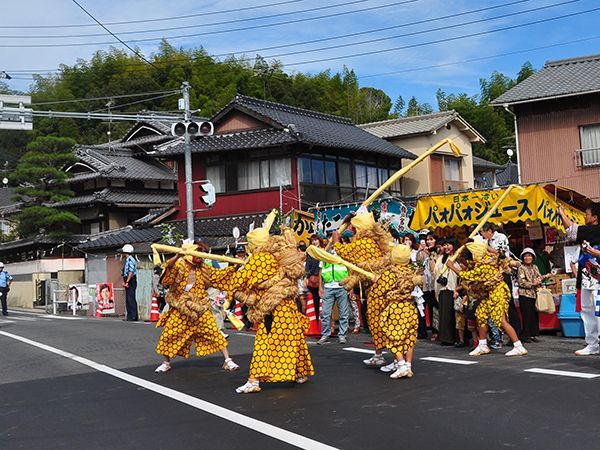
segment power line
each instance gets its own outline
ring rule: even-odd
[[[158,91],[142,93],[133,94],[115,95],[100,97],[78,99],[68,100],[55,101],[37,102],[32,103],[32,105],[39,106],[43,105],[62,104],[80,102],[85,102],[116,99],[123,98],[128,98],[145,96],[166,94],[171,95],[181,93],[181,90],[171,90],[169,91]]]
[[[234,56],[238,54],[254,53],[263,51],[303,45],[341,39],[343,38],[386,31],[393,29],[428,23],[436,21],[443,20],[490,10],[528,2],[533,0],[516,0],[504,4],[470,10],[458,13],[421,20],[380,28],[323,38],[286,44],[241,51],[232,53],[223,53],[210,55],[212,58]],[[39,73],[43,72],[45,73],[58,71],[60,69],[39,69],[35,70],[8,70],[12,73],[29,73],[27,72]],[[142,63],[129,63],[122,66],[138,66]],[[170,60],[169,63],[177,62],[180,58],[176,60]],[[187,61],[187,59],[181,59],[183,61]]]
[[[600,7],[590,9],[576,12],[515,25],[503,27],[496,29],[447,38],[390,48],[386,49],[376,50],[340,56],[301,61],[294,63],[281,64],[286,67],[312,64],[322,62],[334,61],[349,58],[354,58],[362,56],[368,56],[406,49],[419,47],[441,43],[451,42],[468,38],[505,31],[548,22],[576,16],[600,10]]]
[[[170,93],[140,100],[135,101],[119,105],[111,106],[110,110],[120,109],[124,107],[142,103],[144,103],[173,96],[182,92],[177,90],[175,93]],[[94,113],[108,110],[108,107],[96,110],[90,112]]]
[[[387,8],[417,2],[421,0],[404,0],[392,3],[347,11],[318,16],[307,18],[303,18],[279,22],[236,28],[206,32],[155,38],[133,39],[125,42],[134,43],[158,41],[165,39],[178,39],[210,35],[223,34],[241,31],[245,31],[273,27],[304,22],[317,20],[334,17]],[[101,45],[110,45],[114,42],[85,42],[83,43],[45,44],[2,44],[0,47],[7,48],[43,48],[66,47],[82,46]]]
[[[153,67],[157,70],[161,70],[151,62],[145,58],[142,54],[138,52],[127,44],[105,26],[99,21],[89,12],[76,0],[72,0],[75,4],[107,32],[116,39],[123,45],[148,64]]]
[[[274,3],[238,8],[214,11],[209,11],[201,13],[150,19],[143,19],[126,21],[104,22],[105,25],[118,25],[144,23],[193,18],[196,17],[204,17],[214,15],[226,14],[233,12],[239,12],[289,4],[302,2],[306,0],[288,0]],[[0,29],[42,29],[65,28],[73,28],[94,27],[98,24],[63,24],[61,25],[4,25],[0,26]]]
[[[119,35],[139,34],[143,34],[155,32],[160,32],[184,29],[224,25],[243,22],[268,19],[285,16],[300,14],[352,5],[366,2],[371,0],[353,0],[335,4],[316,7],[288,12],[284,12],[280,13],[263,16],[235,19],[225,21],[202,24],[197,24],[163,28],[142,30],[125,31],[119,32]],[[14,39],[18,38],[27,39],[65,38],[92,37],[104,36],[104,33],[89,33],[87,34],[57,35],[16,35],[0,36],[0,38],[5,38]]]
[[[467,59],[465,60],[425,66],[399,70],[376,74],[366,75],[357,77],[360,79],[379,77],[424,70],[445,67],[460,64],[464,64],[483,60],[492,59],[519,54],[567,45],[598,39],[600,39],[600,35],[584,38],[536,47],[515,51]]]

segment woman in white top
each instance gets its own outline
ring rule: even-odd
[[[447,259],[453,255],[458,247],[458,243],[455,237],[448,237],[442,242],[443,254],[437,258],[434,269],[435,289],[439,307],[439,333],[438,337],[441,345],[445,346],[454,345],[455,341],[455,333],[454,290],[456,289],[458,276],[452,271],[446,269],[442,276],[442,271],[446,263]]]

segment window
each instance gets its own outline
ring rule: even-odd
[[[215,193],[220,193],[225,192],[225,185],[226,187],[225,178],[225,166],[210,166],[206,168],[206,178],[211,182],[215,189]]]
[[[338,163],[339,185],[343,187],[353,187],[352,178],[352,174],[351,165],[349,161],[339,161]]]
[[[269,160],[257,160],[243,161],[236,163],[229,163],[224,165],[208,166],[206,169],[206,178],[211,181],[217,193],[253,190],[289,185],[291,184],[291,163],[289,158],[280,158]]]
[[[460,161],[461,160],[447,157],[444,157],[444,177],[446,181],[461,181],[460,170]]]
[[[366,166],[362,164],[355,164],[355,173],[356,187],[364,188],[367,187],[367,166]]]
[[[337,185],[337,178],[336,165],[335,161],[324,161],[324,166],[325,180],[326,184],[331,185]]]
[[[581,167],[595,167],[600,166],[600,125],[588,125],[580,127],[581,149],[579,150],[580,160]]]
[[[305,158],[299,158],[300,176],[300,181],[306,183],[312,184],[312,178],[311,159]]]

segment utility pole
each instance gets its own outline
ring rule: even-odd
[[[195,235],[194,230],[193,207],[192,176],[192,161],[190,136],[186,129],[184,137],[184,158],[186,206],[187,239],[193,242]],[[183,82],[181,88],[183,92],[184,108],[184,122],[187,124],[190,120],[190,103],[189,94],[190,86],[189,82]]]

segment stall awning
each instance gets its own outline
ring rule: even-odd
[[[427,228],[431,229],[458,226],[470,226],[478,224],[491,207],[504,192],[505,188],[475,191],[428,196],[419,198],[415,212],[410,225],[413,230]],[[509,222],[530,221],[539,220],[543,223],[565,231],[557,212],[558,203],[563,206],[567,215],[576,223],[584,224],[584,213],[579,209],[564,202],[540,185],[528,185],[514,188],[500,206],[495,214],[490,218],[490,222],[498,224]]]

